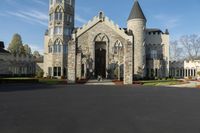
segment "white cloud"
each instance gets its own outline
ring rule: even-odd
[[[42,25],[47,26],[48,16],[45,14],[36,10],[25,11],[25,10],[23,11],[18,11],[14,12],[8,11],[7,14],[13,16],[23,19],[23,21],[26,21],[28,23],[32,23],[30,24],[37,23],[38,23]]]
[[[35,44],[28,44],[31,48],[32,52],[37,51],[41,54],[43,54],[44,50],[43,44],[42,47],[39,46]]]
[[[153,17],[158,20],[163,26],[169,29],[172,29],[180,25],[180,22],[179,24],[181,17],[180,16],[176,16],[170,15],[171,16],[164,14],[159,14]]]
[[[88,21],[77,14],[75,16],[75,20],[79,22],[84,24],[85,23]]]
[[[34,2],[45,6],[47,5],[47,3],[41,0],[34,0]]]
[[[20,11],[20,13],[21,13],[32,18],[37,19],[43,21],[41,20],[48,21],[48,16],[42,12],[40,12],[36,10],[32,10],[28,12],[26,11]]]

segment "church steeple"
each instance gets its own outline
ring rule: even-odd
[[[133,7],[129,16],[128,21],[134,19],[142,19],[146,20],[146,18],[142,10],[138,1],[139,0],[135,0]]]

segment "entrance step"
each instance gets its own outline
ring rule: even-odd
[[[96,80],[90,80],[84,85],[114,85],[116,84],[111,81],[113,80],[104,80],[100,81]]]

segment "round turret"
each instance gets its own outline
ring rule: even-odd
[[[132,32],[133,34],[134,39],[133,46],[134,60],[133,58],[134,66],[134,77],[137,78],[144,78],[145,74],[146,61],[145,48],[145,35],[146,23],[146,19],[138,2],[139,1],[135,1],[127,22],[127,26],[128,30]]]

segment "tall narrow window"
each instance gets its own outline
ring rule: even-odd
[[[57,73],[57,69],[58,71],[57,67],[54,67],[53,73],[54,72],[53,76],[58,76]]]
[[[55,35],[62,35],[62,27],[60,26],[56,26],[54,32]]]
[[[57,39],[54,44],[53,47],[53,52],[56,53],[61,53],[62,41],[59,39]]]
[[[53,52],[56,53],[57,53],[57,45],[54,44],[53,48]]]
[[[56,8],[55,15],[55,20],[60,21],[63,19],[62,14],[63,16],[63,11],[61,6],[59,6]]]
[[[61,53],[61,45],[57,45],[58,47],[58,53]]]
[[[62,0],[56,0],[56,3],[61,4],[62,2]]]
[[[61,76],[61,67],[54,67],[54,75],[52,76]]]
[[[157,50],[151,50],[151,58],[153,59],[157,59]]]

